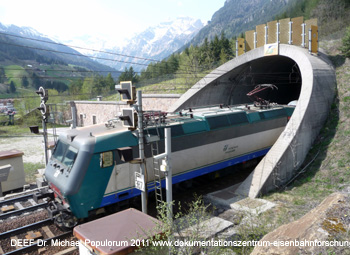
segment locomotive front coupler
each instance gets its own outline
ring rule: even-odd
[[[33,194],[33,199],[37,204],[39,200],[45,198],[50,198],[50,202],[52,200],[54,200],[54,193],[51,189],[48,188],[42,189],[38,192]]]

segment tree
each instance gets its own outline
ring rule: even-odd
[[[86,77],[84,80],[82,87],[82,92],[83,94],[87,94],[86,97],[89,98],[87,97],[92,97],[93,93],[94,84],[93,82],[93,78],[91,77]]]
[[[74,80],[70,85],[69,89],[69,93],[73,95],[81,94],[82,87],[83,85],[83,80],[81,79],[77,79],[79,80]]]
[[[214,61],[218,61],[220,58],[221,47],[219,39],[217,35],[215,35],[214,39],[210,44],[210,50],[211,50],[214,57]]]
[[[16,91],[16,87],[13,81],[11,81],[10,84],[10,90],[9,88],[10,93],[15,93]]]
[[[1,66],[0,68],[0,83],[1,83],[5,82],[6,78],[6,75],[4,70]]]
[[[342,40],[342,44],[341,51],[344,53],[345,57],[350,58],[350,25],[346,30],[345,36],[344,36]]]
[[[133,81],[131,82],[135,83],[137,82],[139,78],[137,74],[134,71],[132,65],[128,70],[125,66],[125,70],[119,77],[118,82],[120,83],[122,81]]]
[[[27,77],[25,75],[24,78],[23,76],[21,80],[22,86],[22,87],[27,88],[29,86],[29,82]]]
[[[111,74],[112,73],[108,73],[107,77],[105,79],[107,88],[108,86],[109,88],[109,90],[114,91],[115,89],[115,82]]]
[[[37,76],[34,72],[32,76],[33,82],[33,86],[35,89],[39,89],[40,86],[42,86],[42,81],[41,81],[39,76]]]

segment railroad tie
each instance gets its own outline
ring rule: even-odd
[[[23,205],[19,202],[17,202],[14,204],[19,210],[24,209]]]
[[[37,239],[42,238],[42,234],[38,231],[37,232],[29,231],[27,235],[24,237],[29,240],[30,239],[36,240]]]
[[[42,229],[50,239],[51,238],[55,237],[55,236],[51,231],[48,226],[44,226],[43,228],[42,226]]]
[[[28,201],[30,202],[32,206],[34,206],[38,204],[33,200],[35,199],[29,199]]]
[[[12,205],[8,206],[5,206],[1,208],[1,210],[3,213],[7,213],[7,212],[15,210],[15,207]]]

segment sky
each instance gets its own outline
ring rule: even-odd
[[[4,24],[13,24],[19,26],[29,26],[41,33],[51,37],[66,40],[87,35],[94,37],[98,37],[102,39],[113,40],[117,43],[121,42],[126,38],[130,38],[135,34],[143,31],[150,26],[154,26],[164,21],[182,16],[187,16],[200,19],[204,22],[210,20],[213,14],[224,5],[225,0],[50,0],[0,0],[0,22]]]

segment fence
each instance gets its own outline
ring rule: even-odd
[[[245,31],[245,38],[238,38],[236,41],[236,56],[241,55],[253,49],[264,46],[276,44],[278,50],[278,43],[287,44],[299,46],[304,48],[308,48],[310,53],[318,54],[318,34],[317,19],[312,19],[304,21],[304,17],[297,17],[292,19],[288,18],[276,21],[271,21],[266,24],[257,25],[255,30]]]

